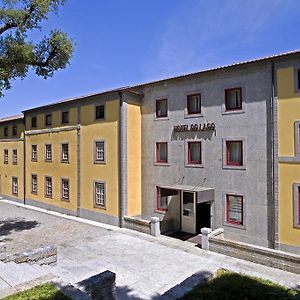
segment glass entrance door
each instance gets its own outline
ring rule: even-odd
[[[197,233],[196,232],[196,219],[195,210],[196,194],[193,192],[187,192],[183,191],[182,193],[181,202],[182,200],[181,207],[181,231],[193,234]]]

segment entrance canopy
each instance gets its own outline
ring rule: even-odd
[[[212,188],[202,187],[198,186],[178,185],[159,185],[159,188],[165,189],[176,190],[187,192],[196,192],[197,195],[196,200],[197,198],[197,203],[210,202],[214,201],[214,189]]]

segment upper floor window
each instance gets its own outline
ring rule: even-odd
[[[239,88],[226,89],[225,92],[225,109],[226,111],[235,110],[241,110],[242,108],[242,88],[239,87]]]
[[[299,91],[300,89],[300,69],[298,69],[297,72],[297,85]]]
[[[64,162],[68,162],[69,160],[69,144],[65,143],[63,144],[61,144],[61,161]]]
[[[237,166],[243,166],[243,141],[226,141],[226,165]]]
[[[4,127],[4,136],[7,137],[8,135],[8,127]]]
[[[67,111],[63,111],[61,117],[63,125],[64,124],[70,123],[69,122],[69,112]]]
[[[35,116],[33,117],[31,117],[31,128],[36,128],[37,126],[37,117]]]
[[[35,144],[31,146],[31,160],[33,161],[37,161],[37,145]]]
[[[46,144],[45,147],[45,160],[48,161],[52,161],[52,145],[50,144]]]
[[[17,156],[17,149],[13,149],[12,152],[12,163],[16,165],[17,163],[17,159],[18,161]]]
[[[201,114],[201,94],[192,94],[187,96],[187,113],[190,114]]]
[[[48,126],[52,125],[52,114],[46,114],[45,117],[45,125]]]
[[[14,125],[12,128],[12,135],[15,136],[17,135],[17,126]]]
[[[160,118],[167,117],[168,115],[168,100],[166,99],[158,99],[160,100],[156,100],[156,118]]]
[[[18,178],[16,177],[12,177],[12,194],[17,196],[18,194]]]
[[[95,107],[95,118],[96,120],[100,120],[105,118],[105,105],[99,105]]]
[[[31,193],[33,194],[37,194],[38,188],[37,176],[36,174],[32,174],[31,177]]]
[[[45,179],[45,197],[52,198],[52,177],[46,176]]]
[[[97,162],[105,162],[105,142],[103,141],[95,141],[94,157],[94,161]]]
[[[105,184],[104,182],[96,181],[94,183],[94,205],[97,207],[105,207]]]
[[[4,164],[8,164],[8,149],[4,149]]]
[[[156,143],[156,162],[159,163],[167,163],[168,161],[168,143],[166,142],[159,142],[161,143]]]
[[[202,163],[201,150],[201,142],[188,142],[188,164],[200,164]]]
[[[67,200],[65,201],[69,200],[70,189],[69,188],[69,179],[63,178],[61,180],[61,199],[63,200]]]
[[[232,224],[243,225],[243,196],[238,195],[226,194],[226,222]]]

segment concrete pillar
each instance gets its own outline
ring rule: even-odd
[[[202,240],[202,249],[207,250],[209,250],[209,234],[213,231],[209,228],[203,227],[205,228],[201,228]]]
[[[160,234],[160,219],[157,217],[151,217],[150,226],[150,232],[152,236],[159,236]]]

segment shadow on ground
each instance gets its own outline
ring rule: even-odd
[[[10,234],[14,231],[18,232],[32,229],[38,226],[40,224],[36,221],[26,221],[25,219],[21,218],[8,218],[10,219],[1,220],[0,223],[0,236],[6,236]]]

